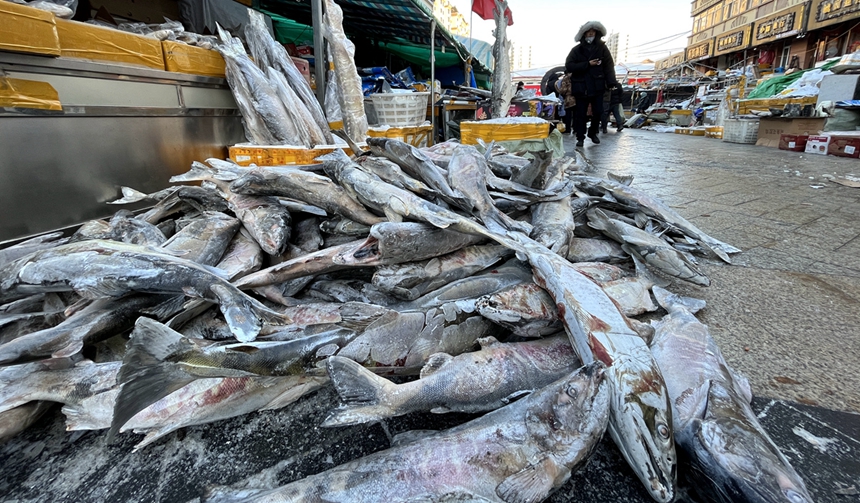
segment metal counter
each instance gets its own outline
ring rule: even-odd
[[[245,141],[240,115],[225,80],[221,79],[61,58],[50,58],[0,53],[0,74],[13,78],[48,82],[56,89],[63,107],[62,113],[0,108],[0,242],[69,226],[111,215],[118,208],[104,204],[120,196],[120,186],[129,186],[144,192],[156,191],[168,185],[170,176],[187,171],[192,161],[227,156],[226,146]]]

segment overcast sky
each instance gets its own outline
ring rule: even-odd
[[[508,28],[508,35],[515,46],[532,46],[532,68],[561,64],[575,43],[573,39],[579,27],[586,21],[597,20],[604,24],[609,32],[617,32],[624,36],[629,35],[630,45],[637,54],[631,54],[629,63],[641,61],[647,58],[656,60],[683,49],[686,45],[686,32],[683,36],[671,37],[691,30],[692,25],[691,2],[687,0],[614,0],[610,2],[558,0],[508,0],[515,24]],[[494,22],[490,20],[485,21],[474,15],[473,19],[473,37],[492,43]],[[471,9],[471,0],[450,0],[468,20]],[[668,40],[651,43],[660,39]],[[528,66],[525,60],[522,67]]]

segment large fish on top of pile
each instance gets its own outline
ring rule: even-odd
[[[0,393],[0,428],[8,416],[30,422],[50,402],[63,402],[69,428],[143,432],[145,445],[180,427],[283,406],[331,381],[344,403],[332,403],[327,427],[373,421],[409,413],[490,412],[471,423],[342,466],[257,497],[352,499],[393,492],[431,500],[540,501],[567,479],[606,427],[637,476],[656,501],[669,501],[675,493],[675,444],[697,453],[697,470],[730,486],[734,467],[707,462],[705,451],[723,456],[688,424],[707,424],[707,417],[746,417],[743,407],[716,392],[731,386],[711,377],[706,414],[679,424],[687,412],[676,404],[675,367],[666,372],[656,349],[645,345],[656,329],[631,317],[656,310],[649,289],[670,282],[650,273],[705,286],[707,279],[687,253],[729,254],[736,250],[713,239],[658,202],[623,184],[582,174],[583,158],[517,157],[495,146],[476,148],[450,144],[423,150],[392,140],[378,140],[356,161],[339,150],[323,158],[323,167],[243,167],[213,158],[170,181],[201,183],[145,194],[126,188],[121,203],[147,201],[155,205],[139,215],[120,210],[111,220],[85,223],[67,242],[49,237],[0,252],[0,366],[7,393]],[[459,469],[450,486],[431,476],[417,480],[396,479],[403,470],[439,469],[426,450],[443,445],[449,454],[445,466]],[[101,345],[123,346],[115,336],[135,327],[125,351],[91,351]],[[81,361],[80,352],[110,356],[93,364]],[[75,381],[88,382],[86,397],[70,390]],[[393,385],[388,376],[421,378]],[[785,489],[804,496],[801,482]]]

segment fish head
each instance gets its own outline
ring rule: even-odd
[[[672,429],[672,419],[668,393],[662,376],[657,369],[646,368],[639,372],[624,371],[622,362],[616,361],[608,371],[613,372],[617,384],[613,392],[613,406],[611,414],[609,429],[623,456],[654,499],[660,502],[668,502],[673,499],[676,480],[676,452]]]
[[[719,496],[721,501],[809,503],[813,501],[803,481],[758,423],[754,413],[744,400],[722,385],[712,384],[708,394],[707,404],[703,417],[692,421],[689,426],[689,442],[684,446],[693,464],[692,475],[705,492]]]
[[[249,193],[255,189],[265,188],[269,185],[266,175],[266,173],[260,170],[253,170],[244,174],[240,177],[232,181],[230,185],[230,191],[241,194]]]
[[[600,362],[594,362],[580,368],[571,374],[548,387],[548,392],[527,415],[527,425],[530,437],[537,440],[543,448],[564,459],[567,466],[571,466],[585,458],[605,432],[609,420],[610,392],[609,385],[605,378],[605,366]]]

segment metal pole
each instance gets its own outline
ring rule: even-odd
[[[435,17],[431,19],[430,32],[431,43],[430,60],[431,73],[430,92],[430,97],[429,101],[431,106],[431,134],[430,143],[435,145],[436,131],[436,119],[435,90],[435,38],[436,22]],[[443,130],[445,126],[443,122]]]
[[[326,85],[325,80],[328,62],[326,56],[323,32],[323,9],[322,0],[312,0],[312,20],[314,36],[315,79],[316,81],[316,93],[318,101],[324,106]]]

